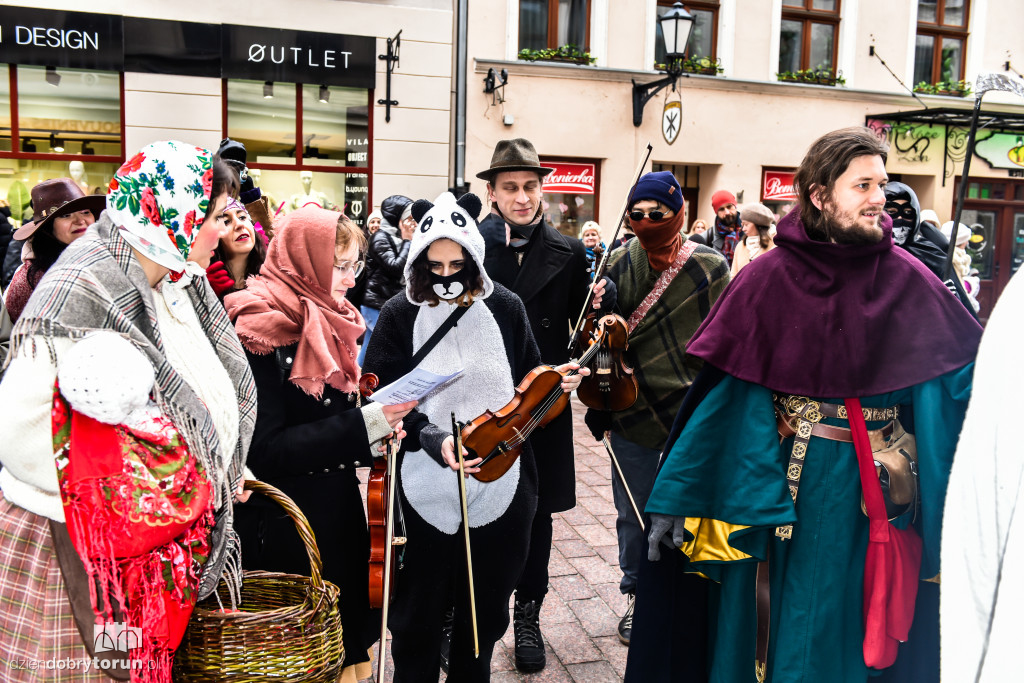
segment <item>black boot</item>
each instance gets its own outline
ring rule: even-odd
[[[627,594],[628,604],[627,609],[620,621],[618,625],[618,636],[621,642],[628,646],[630,643],[631,631],[635,602],[635,593],[632,592]]]
[[[454,608],[450,608],[446,611],[442,625],[442,635],[440,656],[441,668],[446,675],[449,671],[449,665],[452,636],[454,624]]]
[[[518,670],[525,673],[540,671],[546,666],[546,656],[543,641],[539,625],[539,613],[540,605],[535,601],[522,603],[517,600],[514,606],[515,665]]]

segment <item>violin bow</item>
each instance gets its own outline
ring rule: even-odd
[[[467,503],[465,463],[462,444],[461,430],[453,411],[451,414],[453,435],[455,439],[454,445],[458,460],[459,468],[460,499],[465,542],[468,576],[469,594],[474,644],[474,657],[478,658],[480,653],[478,633],[477,615],[475,604],[475,593],[470,536],[470,532]]]
[[[621,469],[619,462],[611,445],[607,431],[603,436],[602,441],[618,474],[629,501],[640,525],[641,529],[645,531],[645,523]]]
[[[593,286],[604,273],[611,250],[610,248],[604,251],[600,264],[595,271],[592,283],[577,322],[571,334],[568,350],[571,355],[576,344],[585,319],[589,311],[593,296]],[[618,238],[626,212],[631,203],[634,192],[653,150],[652,144],[648,142],[646,155],[636,169],[634,181],[620,211],[617,215],[617,225],[609,244],[613,243]]]
[[[386,549],[384,561],[383,584],[383,598],[379,656],[378,660],[377,683],[384,683],[384,674],[386,655],[386,643],[388,616],[389,608],[392,565],[392,545],[405,545],[406,538],[395,539],[394,534],[394,519],[396,482],[395,477],[397,456],[399,452],[401,441],[394,434],[389,443],[386,457],[388,458],[388,497],[385,545]]]

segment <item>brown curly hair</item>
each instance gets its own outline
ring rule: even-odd
[[[427,252],[425,248],[413,261],[408,281],[411,300],[415,303],[426,303],[431,307],[439,305],[441,300],[434,291],[430,277],[431,271]],[[465,292],[458,297],[457,305],[468,307],[473,302],[474,298],[482,292],[484,284],[482,275],[478,264],[467,252],[465,248],[460,245],[465,262],[464,269],[466,276],[464,281],[469,283]]]

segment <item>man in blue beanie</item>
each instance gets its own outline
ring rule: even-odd
[[[636,186],[627,218],[636,236],[609,256],[608,277],[617,285],[617,312],[627,319],[630,330],[626,360],[633,368],[639,386],[638,399],[630,408],[614,412],[591,408],[585,418],[595,438],[601,440],[610,431],[607,443],[618,460],[622,475],[612,468],[613,495],[618,515],[616,525],[621,573],[620,591],[628,597],[627,610],[618,627],[619,639],[629,645],[639,560],[646,549],[645,534],[637,516],[642,513],[654,483],[660,453],[681,403],[703,362],[685,353],[685,347],[729,281],[729,266],[724,257],[714,249],[683,238],[682,190],[670,171],[645,174]]]

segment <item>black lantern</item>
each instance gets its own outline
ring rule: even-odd
[[[652,82],[639,84],[633,79],[633,125],[639,127],[642,123],[643,107],[655,94],[668,85],[675,87],[675,83],[679,76],[683,74],[680,62],[685,52],[688,39],[694,23],[694,18],[684,7],[682,3],[676,2],[670,10],[656,20],[661,28],[666,57],[664,71],[667,75],[663,78]]]

